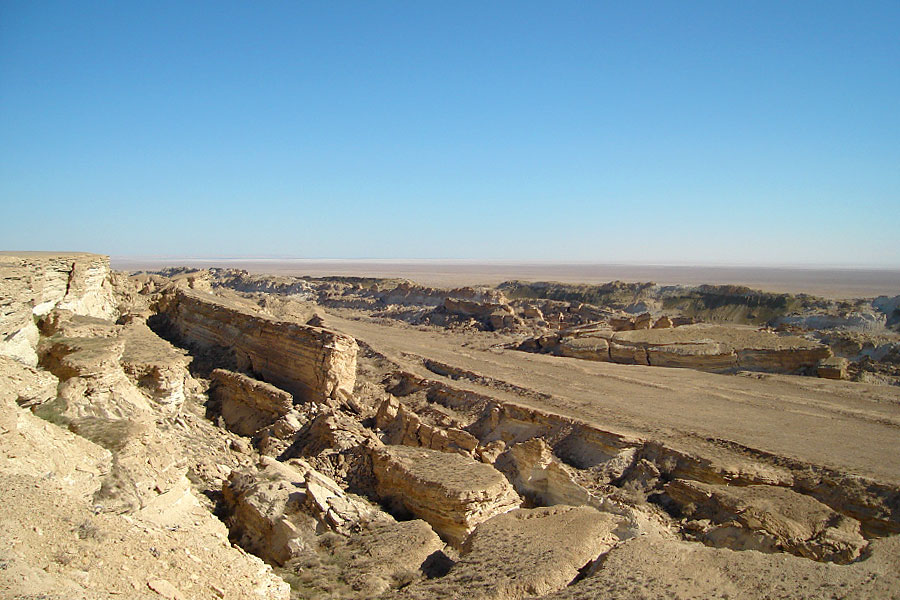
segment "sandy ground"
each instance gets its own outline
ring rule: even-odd
[[[662,285],[737,284],[775,292],[806,293],[832,298],[856,298],[900,294],[900,269],[835,269],[736,267],[577,264],[418,260],[404,261],[377,260],[357,261],[350,260],[208,259],[162,259],[118,257],[112,256],[112,269],[128,271],[158,269],[170,266],[225,267],[245,269],[251,272],[301,276],[323,276],[330,275],[408,278],[426,286],[447,287],[467,285],[492,285],[512,279],[574,283],[603,283],[615,280],[634,282],[653,281]]]
[[[730,443],[892,483],[900,483],[900,454],[885,449],[900,446],[900,388],[795,376],[761,374],[721,375],[682,369],[622,365],[535,354],[493,347],[491,341],[502,342],[502,337],[422,330],[402,324],[387,324],[330,315],[329,326],[358,338],[406,369],[424,377],[436,377],[422,366],[422,356],[551,396],[548,398],[530,398],[460,380],[455,385],[595,423],[606,429],[661,441],[688,451],[727,455],[721,449]]]

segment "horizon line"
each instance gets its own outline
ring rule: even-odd
[[[216,256],[109,254],[110,260],[129,261],[149,261],[172,262],[182,261],[203,262],[232,261],[257,262],[336,263],[405,264],[464,264],[536,266],[555,265],[629,267],[685,268],[697,267],[710,268],[758,268],[812,270],[863,270],[900,271],[900,265],[844,263],[790,263],[786,262],[752,263],[699,262],[611,261],[607,262],[581,259],[515,259],[493,258],[420,258],[398,257],[387,258],[365,257],[308,257],[252,255],[242,256]]]

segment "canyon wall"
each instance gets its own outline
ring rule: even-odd
[[[265,381],[294,394],[296,399],[314,402],[340,401],[349,398],[355,385],[357,345],[352,337],[321,328],[273,319],[252,313],[249,309],[205,293],[189,290],[179,289],[159,300],[159,308],[176,334],[189,344],[200,348],[225,350],[233,353],[239,368],[255,373]]]
[[[46,315],[55,308],[67,310],[77,315],[111,319],[117,315],[116,302],[113,296],[108,257],[85,253],[57,254],[35,252],[31,253],[0,253],[0,355],[7,356],[35,367],[38,361],[36,347],[39,335],[35,319]]]

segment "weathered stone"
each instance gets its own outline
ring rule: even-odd
[[[611,328],[594,325],[572,328],[556,336],[538,338],[522,342],[518,348],[523,351],[544,352],[589,360],[610,360],[617,363],[686,368],[714,372],[730,372],[740,369],[782,373],[802,373],[814,368],[821,360],[831,355],[829,348],[821,343],[796,336],[782,336],[775,333],[741,326],[701,325],[677,327],[676,319],[660,318],[651,329],[649,315],[641,321],[642,315],[629,328],[613,319],[609,321]]]
[[[591,494],[587,489],[575,482],[571,469],[556,458],[547,444],[540,437],[525,442],[513,445],[496,460],[494,466],[507,476],[517,491],[539,505],[546,506],[560,504],[576,506],[592,504]]]
[[[622,523],[621,518],[587,507],[556,506],[536,509],[517,509],[492,518],[479,525],[464,543],[460,560],[445,577],[412,586],[396,597],[405,599],[456,598],[507,600],[539,596],[564,588],[578,576],[579,570],[590,564],[621,540],[616,530]]]
[[[353,417],[341,411],[326,410],[313,418],[297,433],[291,446],[283,453],[283,457],[302,457],[316,470],[338,481],[357,492],[369,494],[373,492],[374,480],[372,475],[371,452],[382,445],[375,433],[365,427]]]
[[[243,374],[216,368],[211,374],[210,396],[219,402],[222,417],[228,429],[241,435],[252,436],[261,429],[273,424],[293,408],[293,396],[287,392],[267,383],[259,381]]]
[[[160,301],[160,309],[168,318],[170,323],[184,340],[201,348],[222,348],[234,352],[240,367],[258,374],[265,380],[293,394],[304,401],[319,402],[342,401],[352,394],[356,376],[357,343],[351,337],[325,329],[289,322],[282,322],[253,313],[243,307],[200,292],[180,289]]]
[[[341,579],[347,582],[354,591],[366,598],[379,596],[390,589],[422,576],[422,567],[430,557],[444,548],[444,543],[426,522],[418,519],[410,521],[374,523],[359,532],[351,534],[348,538],[329,541],[331,560],[341,566]]]
[[[560,339],[558,346],[555,349],[555,353],[561,356],[601,362],[608,362],[610,359],[610,345],[606,338],[598,337],[565,337]]]
[[[36,252],[10,253],[2,252],[0,256],[0,355],[9,356],[32,366],[37,364],[38,358],[35,350],[39,334],[34,318],[46,315],[55,308],[68,310],[75,314],[110,319],[116,316],[116,305],[109,280],[109,261],[107,257],[83,253],[59,254]]]
[[[637,315],[634,319],[634,330],[650,329],[652,324],[652,316],[648,313],[642,313],[644,314]]]
[[[812,559],[846,563],[858,558],[866,543],[860,532],[860,524],[854,519],[841,515],[809,496],[781,487],[756,485],[744,486],[729,486],[705,484],[696,481],[674,480],[666,485],[666,494],[681,506],[687,518],[701,521],[688,522],[688,529],[694,528],[703,541],[711,545],[741,550],[751,549],[766,552],[785,551]]]
[[[654,323],[652,328],[657,329],[665,329],[674,327],[673,321],[666,315],[662,316]]]
[[[647,348],[648,361],[650,365],[664,367],[689,368],[705,371],[720,372],[736,369],[738,365],[737,356],[730,346],[721,343],[711,342],[702,342],[698,343],[692,343],[652,346]]]
[[[264,456],[260,463],[261,471],[233,472],[223,488],[224,499],[230,510],[229,524],[232,534],[239,538],[241,545],[268,560],[281,564],[309,549],[316,534],[328,530],[346,535],[372,523],[391,523],[394,519],[362,498],[345,493],[334,481],[315,471],[304,461],[294,460],[289,463],[281,463]]]
[[[444,452],[457,452],[463,454],[470,455],[478,445],[478,440],[468,432],[457,428],[444,428],[426,423],[413,411],[398,403],[394,397],[383,400],[376,414],[376,426],[383,430],[382,439],[386,444],[428,448]]]
[[[841,357],[830,357],[821,361],[817,367],[817,374],[819,378],[835,379],[839,380],[844,379],[848,379],[848,372],[849,360]]]
[[[134,321],[123,327],[120,336],[125,344],[120,360],[122,368],[132,381],[160,407],[170,412],[178,411],[189,394],[197,392],[200,386],[191,376],[188,369],[191,359],[185,355],[184,351],[176,348],[166,341],[160,338],[142,321]]]
[[[388,446],[373,452],[373,466],[378,494],[397,510],[406,511],[426,521],[449,543],[459,546],[478,523],[519,506],[522,501],[502,474],[491,466],[457,454],[449,454],[427,449],[402,446]]]

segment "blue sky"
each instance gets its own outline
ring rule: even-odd
[[[333,257],[338,258],[468,258],[681,264],[808,264],[900,267],[900,2],[287,2],[5,2],[0,3],[0,201],[3,249],[84,250],[116,255]]]

